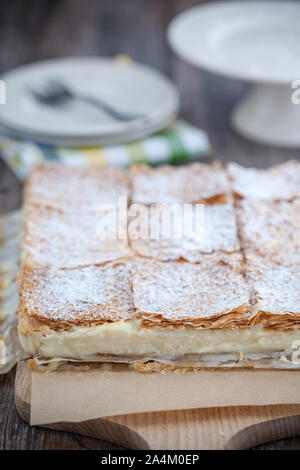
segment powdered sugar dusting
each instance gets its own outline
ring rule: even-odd
[[[129,192],[129,185],[126,173],[115,168],[109,168],[101,170],[82,170],[72,169],[59,165],[46,164],[34,170],[26,188],[26,202],[34,204],[47,206],[63,210],[72,211],[91,211],[95,212],[101,203],[107,203],[117,206],[120,196],[128,196]]]
[[[280,165],[276,166],[266,170],[259,170],[255,168],[246,168],[233,162],[230,163],[227,168],[232,184],[233,191],[241,198],[248,198],[260,200],[272,200],[276,201],[285,200],[291,200],[300,196],[300,162],[294,161],[290,161]]]
[[[169,321],[180,321],[214,317],[228,313],[240,308],[250,311],[249,302],[249,292],[244,278],[231,264],[230,258],[216,258],[205,255],[201,264],[195,264],[180,262],[172,262],[164,263],[159,261],[149,260],[134,264],[133,271],[133,284],[134,304],[136,308],[144,317],[158,315]]]
[[[243,200],[238,203],[238,215],[243,248],[247,258],[252,255],[256,254],[280,261],[289,261],[293,263],[300,260],[300,201],[296,200],[291,202],[279,202],[265,201]]]
[[[21,305],[24,312],[58,326],[114,321],[138,317],[149,323],[167,325],[179,322],[187,326],[203,327],[205,319],[220,322],[217,327],[240,325],[247,326],[257,309],[269,315],[300,314],[299,212],[300,164],[294,161],[268,170],[245,169],[235,164],[229,165],[228,169],[235,193],[246,200],[239,203],[238,216],[243,251],[246,255],[247,283],[241,271],[241,256],[233,207],[230,202],[229,185],[225,172],[219,164],[209,165],[197,164],[179,168],[163,167],[156,169],[139,167],[132,170],[132,200],[146,205],[154,203],[188,203],[209,202],[204,211],[204,239],[130,240],[134,252],[149,258],[134,258],[129,261],[122,259],[128,255],[127,240],[108,236],[105,240],[98,237],[96,228],[98,219],[94,212],[102,201],[117,206],[120,196],[127,196],[129,191],[127,176],[119,170],[111,169],[101,171],[75,170],[50,165],[37,169],[27,187],[26,196],[28,212],[24,237],[25,258],[21,290]],[[107,215],[108,227],[114,227],[113,212]],[[216,204],[216,197],[225,196],[226,204]],[[253,299],[256,303],[254,311],[250,305]]]
[[[23,310],[30,316],[35,316],[43,320],[48,320],[64,324],[76,324],[90,322],[114,321],[134,318],[129,271],[129,265],[121,263],[109,263],[103,266],[93,266],[69,270],[33,269],[28,268],[24,270],[21,293]]]
[[[167,211],[168,213],[168,207],[159,205],[145,211],[141,223],[149,226],[149,238],[145,239],[140,238],[136,239],[131,238],[131,248],[139,255],[153,258],[165,261],[184,259],[191,262],[196,262],[201,261],[203,253],[210,253],[222,251],[230,253],[241,250],[237,234],[237,229],[234,209],[232,203],[224,204],[207,205],[203,207],[203,219],[199,228],[200,233],[198,238],[195,231],[195,238],[187,238],[183,226],[184,222],[183,215],[183,205],[181,211],[172,213],[171,222],[170,238],[151,239],[151,216],[158,221],[159,226],[158,230],[160,237],[162,233],[162,219]],[[196,207],[193,206],[192,218],[191,222],[197,230],[197,224],[195,219],[197,218]],[[177,231],[183,236],[177,239],[172,236],[180,223]],[[158,213],[163,216],[158,218]]]
[[[229,184],[226,173],[220,164],[217,162],[211,165],[208,165],[196,163],[191,165],[179,167],[163,166],[156,169],[144,166],[134,167],[131,172],[132,178],[132,193],[131,198],[134,203],[152,204],[155,203],[195,203],[219,196],[225,196],[229,194],[230,190]]]
[[[113,211],[107,213],[101,217],[88,212],[84,213],[67,213],[41,206],[32,206],[27,208],[26,220],[23,241],[23,259],[31,265],[70,268],[103,263],[128,255],[128,244],[127,239],[117,239],[115,231],[118,222],[123,224],[123,229],[126,234],[126,219],[122,219],[117,212]],[[97,231],[97,227],[100,223],[106,227],[106,238],[101,238]]]
[[[250,284],[254,290],[261,311],[266,312],[270,315],[289,314],[296,314],[300,315],[300,272],[299,265],[286,264],[267,261],[263,258],[255,258],[247,263],[247,276]]]

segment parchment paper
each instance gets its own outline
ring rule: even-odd
[[[0,216],[0,375],[8,372],[14,366],[18,359],[24,357],[24,354],[19,343],[16,331],[18,300],[18,294],[17,275],[19,267],[20,249],[19,241],[22,225],[22,210],[17,210],[10,213]]]
[[[46,374],[38,372],[32,372],[31,425],[38,425],[57,422],[78,422],[108,416],[155,411],[212,407],[285,404],[300,404],[300,371],[260,370],[202,370],[183,374],[167,373],[145,374],[126,369],[121,370],[115,369],[107,370],[97,369],[82,371],[59,371]]]

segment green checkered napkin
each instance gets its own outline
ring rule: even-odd
[[[140,163],[156,164],[165,163],[178,163],[198,159],[210,153],[210,144],[206,133],[202,130],[179,120],[169,128],[146,138],[133,142],[113,146],[76,148],[42,145],[29,141],[15,140],[6,136],[0,136],[0,150],[1,156],[21,180],[25,179],[35,165],[47,160],[57,161],[70,167],[81,168],[99,168],[109,166],[127,167],[133,164]]]

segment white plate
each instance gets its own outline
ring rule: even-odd
[[[138,138],[160,129],[177,115],[179,107],[179,100],[178,93],[171,81],[158,72],[146,66],[134,63],[125,63],[110,59],[100,58],[63,58],[65,59],[49,60],[24,66],[5,74],[1,78],[6,83],[6,105],[0,106],[0,124],[11,133],[17,135],[47,143],[82,145],[95,142],[108,144]],[[104,113],[88,105],[77,102],[73,102],[67,105],[58,107],[51,107],[37,102],[28,90],[35,87],[40,87],[49,79],[59,79],[76,91],[98,97],[121,111],[140,114],[144,117],[133,121],[125,122],[120,122],[111,118]]]
[[[241,2],[229,1],[227,2],[218,2],[195,7],[181,14],[172,21],[168,31],[168,38],[171,45],[180,56],[195,65],[203,67],[211,71],[235,78],[276,83],[288,83],[296,78],[300,78],[300,3],[291,1],[249,1]]]
[[[10,128],[0,124],[0,133],[12,138],[29,140],[34,142],[53,146],[80,147],[96,146],[98,145],[105,146],[116,145],[123,143],[137,140],[152,134],[168,127],[173,123],[177,116],[175,113],[165,120],[161,121],[155,125],[138,129],[129,133],[110,135],[98,135],[74,136],[61,136],[37,134],[30,132],[24,132],[15,131]]]

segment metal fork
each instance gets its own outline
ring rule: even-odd
[[[59,106],[71,101],[74,100],[85,102],[106,113],[110,116],[119,121],[131,121],[143,117],[142,115],[123,112],[116,109],[110,105],[102,101],[101,99],[84,94],[75,92],[59,80],[55,79],[50,79],[40,89],[32,88],[29,89],[30,92],[37,101],[50,106]]]

